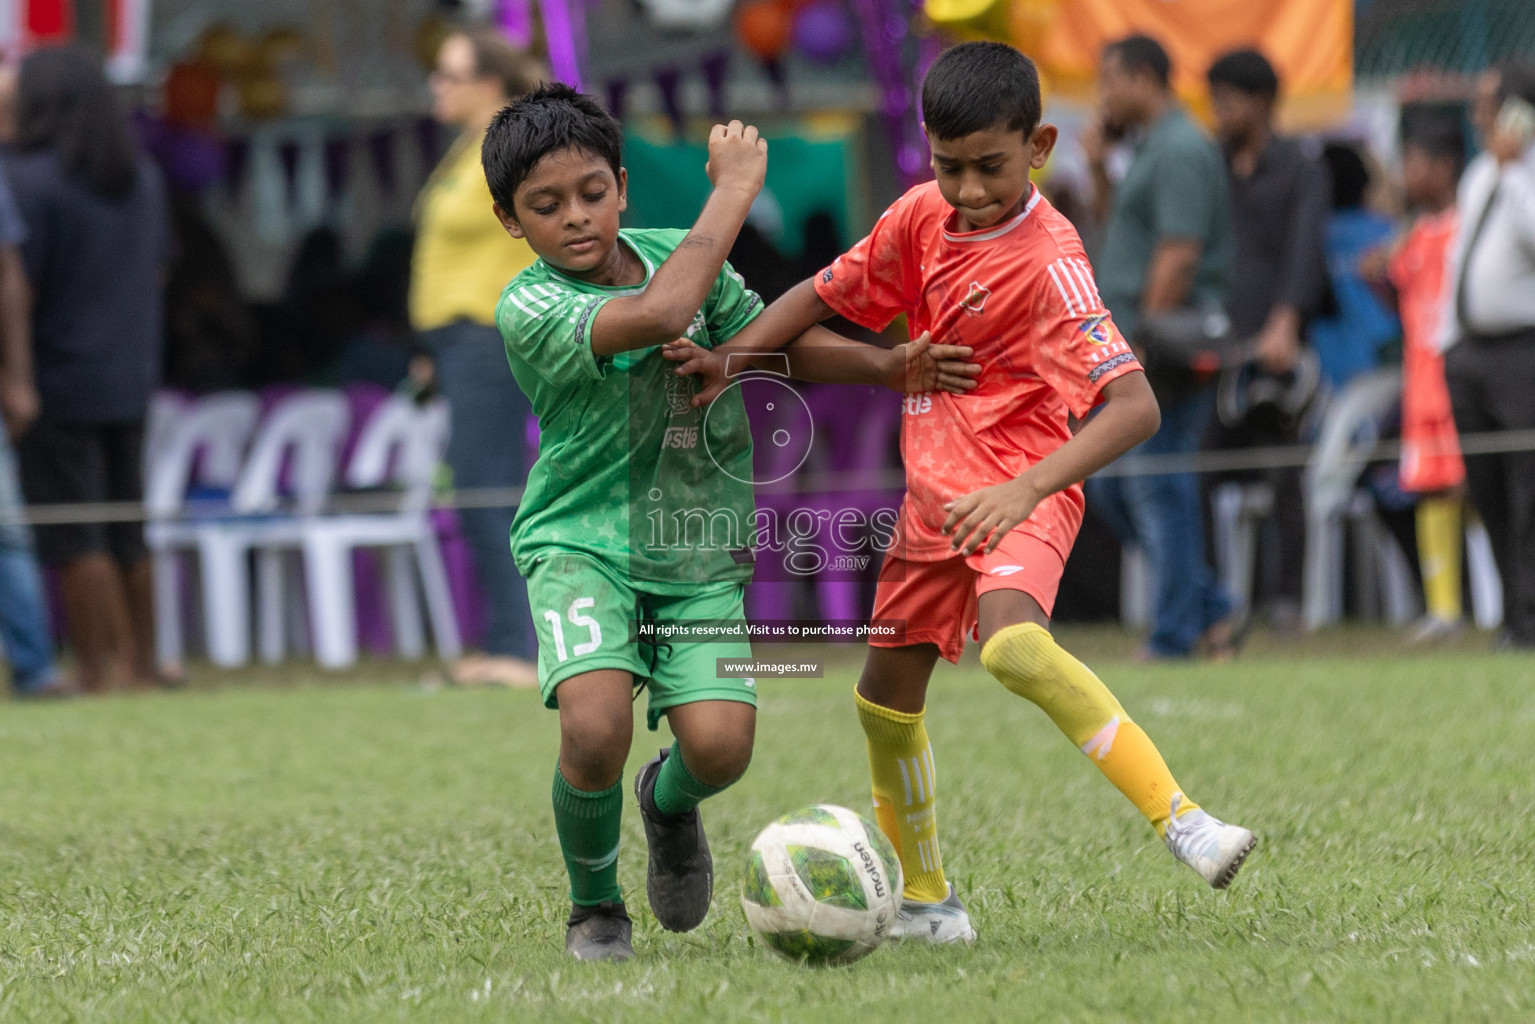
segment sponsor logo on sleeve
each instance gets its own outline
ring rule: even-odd
[[[1110,344],[1115,336],[1109,317],[1107,313],[1091,317],[1080,324],[1078,329],[1086,336],[1088,341],[1092,344],[1101,346]]]

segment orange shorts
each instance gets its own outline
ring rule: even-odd
[[[1405,347],[1401,426],[1402,446],[1399,477],[1402,489],[1409,492],[1426,493],[1447,490],[1464,482],[1465,472],[1441,355],[1420,345]]]
[[[930,562],[912,561],[887,553],[879,574],[872,619],[901,621],[906,625],[899,641],[869,641],[872,647],[902,647],[928,643],[936,644],[943,659],[958,662],[967,639],[977,639],[979,595],[996,590],[1019,590],[1035,599],[1047,615],[1051,615],[1065,564],[1060,554],[1048,543],[1015,529],[989,554],[981,552]]]

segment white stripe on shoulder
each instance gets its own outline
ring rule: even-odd
[[[1081,270],[1084,281],[1090,289],[1094,300],[1101,309],[1103,304],[1097,288],[1091,266],[1086,259],[1078,257],[1074,260]]]
[[[524,314],[528,316],[537,317],[537,313],[527,307],[519,298],[517,292],[509,291],[506,296],[511,303]]]
[[[531,289],[525,288],[508,292],[507,297],[518,309],[528,316],[537,318],[548,312],[554,304],[552,299],[542,298],[532,294]]]
[[[1071,291],[1076,301],[1078,312],[1086,314],[1090,303],[1084,296],[1082,290],[1079,286],[1069,262],[1064,259],[1059,259],[1052,264],[1052,269],[1058,269],[1062,280]]]
[[[1076,313],[1071,296],[1066,290],[1058,273],[1056,266],[1053,264],[1047,267],[1047,271],[1052,280],[1060,293],[1066,307],[1066,311],[1069,315]]]
[[[1090,275],[1085,273],[1077,260],[1073,259],[1068,259],[1062,261],[1069,270],[1075,283],[1079,285],[1089,312],[1096,311],[1099,304],[1093,290],[1090,280]]]

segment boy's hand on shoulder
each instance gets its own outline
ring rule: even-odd
[[[709,404],[729,386],[725,359],[712,350],[702,347],[688,339],[679,339],[662,345],[662,354],[664,358],[678,364],[675,371],[678,376],[698,376],[701,389],[691,398],[691,404],[694,408]]]
[[[942,528],[944,533],[951,536],[953,550],[968,556],[985,545],[984,550],[988,553],[995,549],[1007,533],[1029,517],[1043,497],[1021,476],[1005,483],[980,489],[946,504],[949,514]]]
[[[885,383],[893,390],[903,393],[923,393],[938,391],[962,394],[977,387],[976,378],[981,371],[981,365],[968,361],[974,350],[967,346],[933,344],[929,334],[925,331],[919,338],[891,348],[885,358],[887,369]]]
[[[768,148],[766,140],[760,138],[756,127],[734,120],[727,125],[715,125],[710,132],[706,172],[715,190],[737,190],[755,197],[762,187],[766,174]]]

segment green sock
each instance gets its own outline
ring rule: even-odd
[[[701,782],[692,775],[685,766],[679,745],[674,741],[669,755],[663,763],[654,784],[653,799],[656,809],[667,815],[684,814],[694,809],[704,800],[726,789],[731,783],[717,787]]]
[[[577,905],[594,906],[605,901],[620,901],[622,897],[617,878],[617,863],[622,803],[621,780],[608,789],[598,792],[580,791],[571,786],[556,766],[552,794],[556,829],[570,880],[571,899]]]

